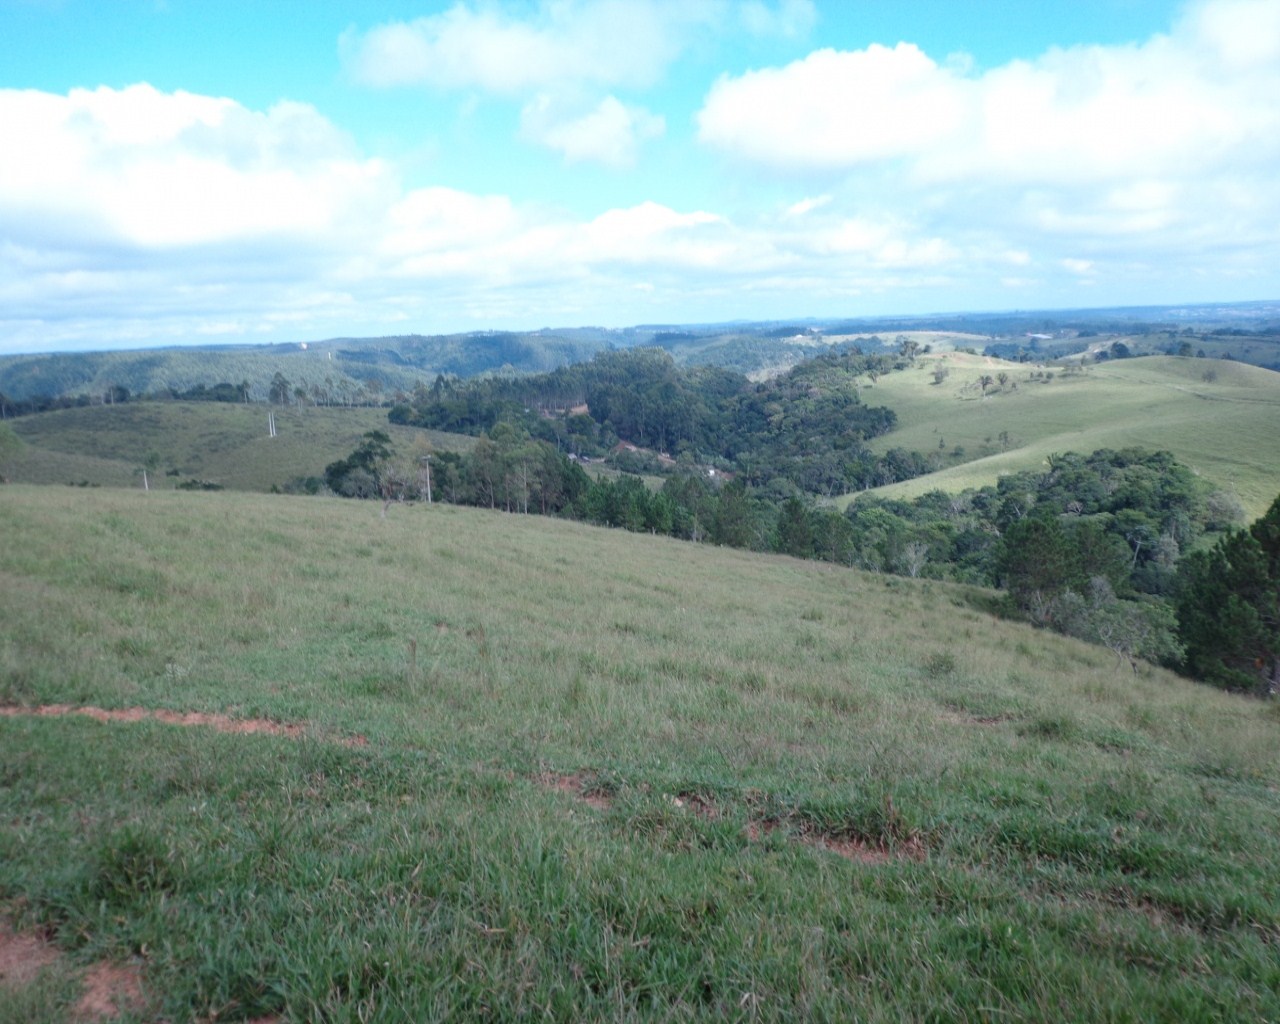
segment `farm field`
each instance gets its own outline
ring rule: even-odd
[[[1273,704],[1230,696],[1152,668],[1135,674],[1106,651],[990,616],[991,593],[529,517],[444,506],[392,507],[332,499],[10,485],[0,490],[0,910],[0,932],[39,944],[48,958],[32,981],[0,993],[0,1021],[73,1020],[88,980],[106,964],[133,977],[127,1020],[424,1020],[1259,1020],[1280,1017],[1280,884],[1273,866],[1280,835],[1280,719]]]
[[[1172,451],[1179,460],[1221,488],[1235,491],[1252,517],[1261,516],[1276,494],[1280,465],[1280,373],[1234,362],[1170,357],[1149,357],[1110,361],[1073,373],[960,353],[919,357],[916,367],[882,377],[863,392],[863,401],[895,410],[900,428],[871,442],[880,451],[897,447],[926,453],[964,448],[966,461],[926,476],[877,489],[874,493],[892,497],[913,497],[936,488],[952,492],[994,483],[1000,474],[1038,467],[1050,453],[1134,446]],[[1018,388],[989,386],[985,399],[976,383],[980,375],[995,377],[1003,371]],[[940,384],[934,382],[934,370],[944,366],[948,375]]]

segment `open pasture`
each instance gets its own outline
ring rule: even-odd
[[[349,455],[366,431],[382,430],[407,452],[419,438],[426,438],[436,450],[467,449],[475,442],[468,437],[389,425],[385,408],[306,407],[270,408],[260,404],[150,401],[52,411],[11,421],[11,426],[28,447],[7,471],[18,482],[50,484],[81,483],[120,487],[141,486],[140,467],[152,451],[161,459],[151,487],[170,488],[182,480],[196,478],[237,490],[266,491],[300,477],[321,475],[326,464]],[[268,413],[275,415],[276,437],[268,434]]]
[[[1073,372],[959,353],[918,358],[913,368],[884,376],[862,392],[865,403],[890,407],[898,416],[899,428],[871,443],[876,450],[899,448],[943,455],[962,447],[964,461],[928,475],[876,490],[886,496],[913,497],[935,488],[953,492],[994,483],[1001,474],[1038,467],[1051,453],[1129,447],[1164,449],[1222,489],[1235,491],[1252,517],[1262,515],[1280,489],[1280,373],[1235,362],[1173,357],[1149,357],[1110,361]],[[977,380],[1007,373],[1008,385],[990,384],[984,397]],[[935,383],[935,370],[946,369],[945,379]]]
[[[103,963],[133,970],[140,986],[126,1020],[426,1020],[1263,1020],[1280,1016],[1280,742],[1275,707],[1219,693],[1153,669],[1134,674],[1107,652],[991,617],[984,592],[521,516],[441,506],[404,507],[263,495],[4,487],[0,497],[0,905],[18,935],[40,937],[58,958],[0,1001],[0,1021],[72,1019],[85,979]]]

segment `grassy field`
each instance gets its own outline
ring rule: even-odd
[[[144,402],[63,410],[12,420],[10,425],[29,447],[6,471],[11,480],[32,483],[86,483],[104,486],[141,486],[140,464],[152,450],[161,457],[160,468],[152,487],[171,488],[183,479],[198,478],[238,490],[265,491],[299,477],[322,474],[326,464],[350,454],[365,431],[379,429],[390,434],[394,444],[407,451],[424,435],[439,450],[466,449],[474,442],[467,437],[389,425],[385,409],[328,407],[275,409],[277,437],[267,436],[267,406],[205,402]]]
[[[963,448],[965,461],[936,473],[876,491],[887,496],[912,497],[936,488],[952,491],[994,483],[1000,474],[1038,467],[1049,453],[1135,446],[1172,451],[1181,461],[1223,489],[1236,491],[1252,518],[1263,514],[1280,490],[1280,374],[1240,363],[1170,357],[1152,357],[1107,362],[1073,374],[960,353],[918,358],[916,368],[882,377],[862,394],[865,402],[892,407],[901,427],[872,443],[879,450],[896,447],[928,453]],[[1018,388],[991,386],[985,398],[975,381],[984,374],[994,377],[1003,371]],[[934,383],[934,371],[940,365],[949,370],[945,381]]]
[[[1105,651],[991,618],[982,592],[541,519],[442,506],[393,507],[326,499],[5,486],[0,495],[0,704],[27,712],[0,716],[0,914],[22,933],[44,935],[62,957],[27,988],[0,993],[0,1021],[70,1020],[84,970],[131,961],[143,980],[134,1020],[855,1020],[866,1021],[1263,1020],[1280,1018],[1280,719],[1274,705],[1227,696],[1154,669],[1134,674]],[[50,705],[134,710],[125,721],[29,712]],[[274,723],[274,732],[225,732],[230,721]],[[173,724],[148,715],[223,715]]]

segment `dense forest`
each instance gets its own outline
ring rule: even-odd
[[[735,371],[710,367],[680,368],[669,353],[653,347],[602,353],[590,360],[541,375],[454,381],[439,376],[432,387],[416,389],[412,402],[393,407],[389,418],[395,423],[470,434],[485,433],[504,423],[575,458],[600,458],[621,444],[638,456],[634,468],[663,473],[679,466],[717,469],[780,498],[798,492],[827,497],[919,475],[930,468],[926,459],[906,451],[874,456],[864,442],[891,431],[897,422],[891,410],[864,405],[858,395],[858,380],[906,367],[908,356],[867,355],[852,347],[821,354],[768,381],[755,383]]]

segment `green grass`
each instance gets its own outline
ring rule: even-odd
[[[75,964],[140,956],[152,1019],[421,1020],[442,1019],[1257,1020],[1280,1016],[1280,884],[1273,866],[1280,835],[1280,719],[1272,706],[1224,695],[1153,669],[1134,675],[1106,652],[990,617],[981,592],[552,521],[441,506],[404,508],[322,499],[6,486],[0,495],[0,702],[213,711],[305,724],[304,739],[72,717],[0,717],[0,899],[22,925],[43,925]],[[24,996],[27,1019],[65,1019],[66,986]],[[833,851],[856,841],[868,863]]]
[[[408,451],[417,439],[426,436],[437,449],[460,450],[475,443],[467,437],[389,425],[385,409],[328,407],[275,409],[277,437],[267,435],[267,406],[190,402],[143,402],[62,410],[13,420],[12,427],[28,446],[5,472],[15,481],[31,483],[87,483],[103,486],[142,486],[138,467],[152,450],[162,459],[151,486],[170,489],[180,480],[195,478],[215,482],[231,489],[265,491],[299,477],[321,474],[328,463],[349,455],[365,431],[380,429],[392,436],[394,443]]]
[[[919,358],[915,368],[882,377],[862,395],[867,403],[887,406],[897,412],[900,428],[872,443],[878,451],[896,447],[929,453],[963,447],[966,461],[935,473],[876,491],[891,497],[913,497],[935,488],[952,491],[992,484],[1001,474],[1038,467],[1050,453],[1134,446],[1167,450],[1220,488],[1236,491],[1252,518],[1264,514],[1280,486],[1280,374],[1240,363],[1169,357],[1148,357],[1100,364],[1067,376],[1058,368],[1050,383],[1028,379],[1039,368],[959,353]],[[990,389],[985,399],[974,383],[982,373],[994,376],[1003,370],[1018,389]],[[942,384],[934,384],[934,369],[941,363],[951,371]],[[999,438],[1008,434],[1007,451]]]

